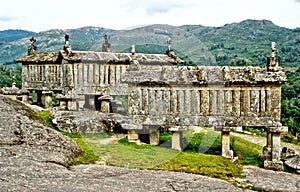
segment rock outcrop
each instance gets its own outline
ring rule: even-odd
[[[0,96],[0,153],[1,163],[8,159],[13,163],[15,162],[10,160],[27,159],[36,162],[54,162],[58,164],[63,164],[82,152],[74,141],[72,141],[67,137],[63,135],[44,124],[42,120],[29,108],[20,102],[15,100],[12,100],[4,96]]]

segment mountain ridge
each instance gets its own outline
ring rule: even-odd
[[[300,66],[300,51],[299,47],[300,41],[300,28],[290,29],[275,25],[272,21],[266,20],[255,20],[249,19],[236,23],[230,23],[220,27],[213,27],[198,25],[188,25],[176,26],[161,24],[156,24],[143,26],[128,30],[116,30],[100,27],[88,26],[75,29],[53,29],[37,33],[27,31],[23,31],[25,35],[21,38],[11,39],[0,41],[0,63],[9,64],[19,57],[26,55],[28,46],[30,46],[29,38],[34,35],[37,40],[36,44],[38,51],[43,52],[57,51],[62,49],[64,45],[64,35],[67,31],[70,35],[70,43],[73,50],[92,51],[101,51],[103,41],[103,37],[106,33],[110,36],[111,50],[114,52],[130,52],[132,44],[136,45],[136,52],[155,53],[164,53],[167,48],[167,41],[170,37],[173,40],[171,46],[178,55],[185,60],[185,64],[200,65],[265,65],[266,58],[270,53],[270,45],[272,41],[277,42],[277,54],[279,57],[281,65],[291,67]]]

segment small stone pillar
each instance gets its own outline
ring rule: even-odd
[[[182,143],[182,131],[175,131],[173,132],[172,133],[172,149],[179,150],[177,151],[181,151],[183,150]]]
[[[177,127],[173,127],[169,128],[169,131],[173,132],[172,133],[172,149],[179,150],[177,151],[182,151],[183,149],[183,130],[185,130],[180,127],[178,125]]]
[[[67,104],[66,100],[62,99],[61,99],[59,103],[60,103],[60,108],[63,110],[67,110]]]
[[[85,103],[83,107],[88,109],[90,110],[94,110],[96,109],[95,104],[95,95],[93,94],[85,94]]]
[[[127,136],[128,142],[135,142],[135,143],[139,142],[139,135],[136,131],[130,130],[128,130],[128,132]]]
[[[28,103],[29,101],[29,93],[31,92],[27,91],[29,90],[23,89],[21,91],[22,98],[22,102]]]
[[[95,108],[95,96],[93,95],[89,95],[89,108],[92,110],[96,109]]]
[[[42,96],[44,100],[43,105],[44,103],[44,107],[48,109],[48,108],[52,108],[52,96],[53,92],[51,91],[43,91],[42,94]]]
[[[77,103],[75,98],[71,98],[67,100],[67,109],[70,111],[76,111],[77,109]]]
[[[273,133],[272,134],[272,161],[275,162],[280,162],[280,159],[281,155],[280,157],[281,149],[280,144],[281,140],[280,136],[280,132],[275,132]]]
[[[65,97],[66,96],[61,95],[63,94],[58,94],[56,97],[57,100],[59,100],[59,103],[60,107],[58,107],[62,110],[67,110],[67,101]]]
[[[272,157],[271,159],[272,149],[272,132],[267,132],[267,135],[266,146],[263,147],[263,160],[266,160],[271,161]]]
[[[223,157],[232,159],[233,157],[233,152],[234,151],[230,150],[230,131],[233,131],[234,129],[234,127],[223,127],[221,130],[222,146],[222,155]]]
[[[149,129],[149,135],[150,145],[159,145],[160,139],[160,129],[158,128],[156,129]]]
[[[111,109],[110,111],[111,107],[111,101],[113,98],[111,96],[107,95],[103,96],[102,96],[97,99],[101,102],[99,103],[101,103],[100,110],[102,113],[108,113],[106,114],[110,113]]]
[[[281,148],[280,144],[281,140],[280,134],[281,136],[281,132],[286,132],[288,131],[288,127],[283,126],[280,126],[276,127],[267,127],[266,130],[268,132],[267,139],[267,146],[265,147],[271,147],[271,153],[270,157],[265,160],[264,163],[264,167],[267,169],[280,170],[280,171],[284,169],[283,164],[283,163],[281,160]],[[268,145],[272,144],[271,145],[271,146]]]

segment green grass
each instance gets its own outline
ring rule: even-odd
[[[53,128],[57,131],[75,141],[83,152],[82,154],[70,161],[65,164],[68,166],[82,164],[94,164],[99,159],[98,155],[95,154],[93,150],[91,150],[87,144],[85,142],[83,138],[80,134],[81,133],[70,133],[63,131],[60,130],[56,128],[55,127],[52,123],[50,116],[50,111],[48,110],[43,110],[45,111],[41,111],[37,112],[37,116],[38,116],[43,119],[45,123],[49,126]],[[91,134],[88,136],[92,137],[96,135]]]
[[[259,154],[261,154],[263,150],[263,147],[259,145],[245,140],[239,137],[231,137],[231,142],[232,150],[234,151],[234,155],[239,157],[239,163],[243,164],[244,165],[253,165],[262,167],[263,166],[263,162],[259,160],[258,155]]]
[[[220,156],[221,152],[221,141],[220,132],[216,132],[211,129],[205,128],[200,132],[193,135],[194,130],[190,129],[184,132],[184,140],[189,144],[186,144],[186,149],[182,152],[171,149],[169,145],[165,145],[165,143],[170,143],[171,135],[170,133],[161,133],[161,146],[153,146],[145,144],[142,145],[138,145],[134,143],[128,143],[126,139],[122,139],[115,143],[111,143],[104,145],[99,143],[99,137],[84,135],[84,139],[91,150],[106,160],[106,165],[143,169],[166,170],[199,174],[222,179],[228,179],[241,176],[241,167],[245,164],[249,164],[259,166],[262,164],[256,156],[262,152],[262,147],[247,141],[238,137],[232,137],[231,146],[235,153],[239,158],[238,163],[233,163],[229,160]]]
[[[190,140],[186,148],[185,147],[185,151],[197,152],[208,154],[221,155],[222,147],[221,136],[220,132],[217,132],[212,129],[205,128],[204,130],[199,133],[194,134],[194,135]],[[260,145],[250,142],[239,137],[231,136],[231,148],[234,152],[234,156],[238,156],[239,158],[239,163],[243,165],[249,165],[262,166],[263,162],[259,160],[258,155],[262,153],[263,149]]]
[[[181,152],[174,158],[162,165],[156,167],[155,169],[182,172],[192,173],[196,174],[205,175],[211,177],[223,179],[227,180],[233,177],[241,177],[241,166],[233,163],[229,160],[220,156],[214,155],[207,155],[198,153],[190,152]]]
[[[84,152],[82,155],[67,163],[67,165],[72,165],[94,163],[99,159],[99,156],[106,161],[107,165],[123,167],[143,169],[164,170],[193,173],[227,180],[236,177],[241,177],[242,165],[245,164],[250,164],[259,166],[262,162],[259,161],[257,155],[262,152],[262,147],[237,137],[232,137],[231,144],[235,154],[239,157],[238,163],[233,163],[229,160],[220,156],[221,150],[221,140],[220,133],[207,128],[202,128],[199,133],[194,134],[194,129],[190,129],[184,132],[184,138],[186,149],[182,152],[170,149],[171,133],[161,133],[161,142],[164,147],[147,145],[149,144],[138,145],[134,143],[129,143],[125,138],[118,141],[106,144],[100,144],[100,139],[109,138],[110,135],[105,133],[97,134],[87,134],[82,136],[78,133],[68,133],[60,131],[62,134],[66,135],[76,141],[77,143]],[[49,117],[49,112],[45,111],[38,114],[41,117],[47,122]],[[164,144],[168,142],[168,146]]]
[[[50,113],[52,113],[48,110],[45,110],[37,112],[37,115],[42,118],[47,125],[51,127],[53,127],[52,120],[51,122]]]
[[[99,160],[99,156],[95,154],[93,150],[89,148],[89,146],[85,143],[84,139],[80,136],[73,135],[73,136],[69,138],[71,138],[75,141],[83,152],[84,153],[75,158],[71,161],[67,162],[68,167],[69,166],[73,165],[86,164],[94,164]],[[69,132],[67,135],[71,135]]]
[[[106,160],[106,164],[108,165],[124,167],[132,168],[147,169],[151,169],[162,164],[175,157],[178,153],[177,151],[170,149],[163,148],[149,145],[138,145],[134,143],[128,143],[126,139],[122,139],[116,143],[110,143],[103,145],[99,144],[96,140],[92,138],[88,138],[84,136],[86,142],[91,149],[101,157],[104,157]]]

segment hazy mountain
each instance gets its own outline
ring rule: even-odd
[[[264,65],[266,61],[266,57],[270,55],[270,46],[272,41],[277,42],[277,50],[281,65],[288,66],[300,66],[300,28],[294,29],[290,29],[274,25],[271,21],[263,20],[246,20],[238,23],[227,24],[221,27],[209,27],[198,25],[187,25],[178,27],[167,25],[150,25],[128,30],[114,30],[96,27],[85,27],[77,29],[67,30],[52,30],[36,33],[25,31],[18,31],[19,33],[13,30],[5,31],[6,35],[2,36],[0,31],[2,41],[0,41],[0,63],[10,63],[15,59],[27,53],[27,49],[30,44],[29,38],[34,35],[37,40],[36,45],[39,52],[57,51],[62,49],[64,45],[64,35],[67,31],[70,35],[70,43],[73,50],[86,50],[101,51],[104,33],[110,35],[111,50],[114,52],[130,52],[132,43],[136,46],[136,52],[153,53],[164,53],[167,48],[167,39],[172,38],[172,49],[189,64],[208,65]]]

